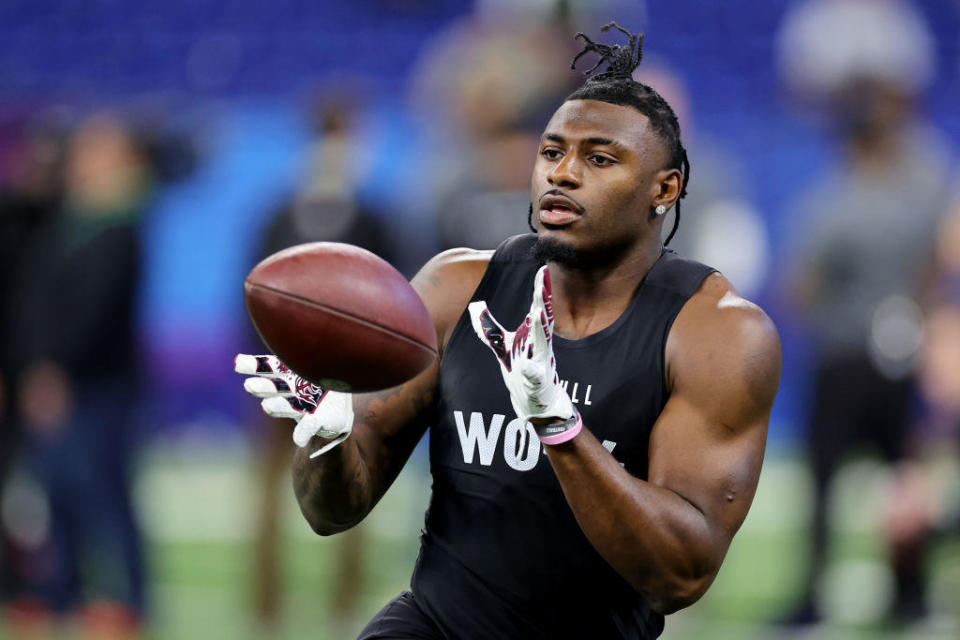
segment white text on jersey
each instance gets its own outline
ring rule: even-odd
[[[491,466],[501,433],[503,433],[502,451],[505,462],[511,468],[518,471],[529,471],[535,467],[542,451],[541,443],[533,427],[529,422],[524,425],[527,431],[527,441],[525,451],[518,451],[520,441],[521,421],[516,417],[504,426],[506,414],[493,414],[487,426],[482,413],[472,412],[467,423],[463,411],[454,411],[454,419],[461,446],[464,463],[475,464],[478,456],[481,466]],[[611,454],[617,443],[605,439],[602,444]]]

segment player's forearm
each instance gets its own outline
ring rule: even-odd
[[[310,459],[312,448],[301,448],[296,451],[293,463],[293,487],[302,513],[314,531],[321,535],[331,535],[348,529],[362,520],[372,507],[372,494],[370,487],[369,474],[356,438],[356,426],[354,436],[323,455]]]
[[[716,574],[723,554],[703,513],[676,493],[637,479],[624,470],[590,433],[585,431],[566,444],[546,447],[548,456],[581,529],[602,557],[647,599],[655,610],[667,614],[690,605],[704,593]]]
[[[295,491],[302,513],[316,532],[321,535],[329,535],[348,529],[361,521],[373,508],[394,481],[426,429],[426,415],[433,405],[437,364],[402,386],[375,393],[353,395],[354,422],[351,436],[338,446],[314,458],[309,457],[322,443],[297,450],[293,470]]]

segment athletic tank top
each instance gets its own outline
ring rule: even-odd
[[[663,617],[652,611],[643,598],[600,557],[580,529],[532,425],[522,425],[514,415],[496,358],[473,332],[468,312],[463,313],[450,337],[441,362],[439,411],[430,436],[432,495],[411,588],[418,602],[450,639],[655,639],[663,630]],[[555,337],[554,347],[559,377],[583,419],[583,424],[634,476],[646,479],[649,432],[668,399],[664,378],[664,344],[675,316],[712,269],[666,250],[652,267],[625,312],[608,328],[576,341]],[[509,238],[496,251],[471,300],[485,300],[494,317],[508,330],[516,329],[530,308],[535,274],[540,265],[531,256],[534,234]],[[528,433],[526,449],[519,452],[519,436],[525,427]]]

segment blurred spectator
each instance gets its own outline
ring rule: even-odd
[[[131,457],[138,430],[134,404],[138,390],[134,335],[134,308],[141,252],[138,225],[152,187],[151,167],[126,126],[112,114],[99,114],[83,120],[69,139],[65,161],[65,187],[62,207],[30,246],[17,278],[15,335],[18,359],[24,366],[16,384],[27,458],[49,501],[50,526],[45,544],[33,563],[33,575],[10,611],[49,615],[52,623],[76,612],[92,638],[139,637],[144,613],[144,574],[141,540],[130,498]]]
[[[21,364],[15,358],[17,337],[13,329],[16,305],[14,297],[15,274],[19,272],[24,256],[24,250],[58,207],[62,185],[62,135],[53,127],[31,122],[17,131],[3,146],[6,170],[0,178],[0,500],[7,501],[6,482],[17,453],[19,440],[13,382],[18,376]],[[16,548],[7,518],[0,518],[0,600],[5,600],[16,591],[20,580],[14,567]]]
[[[799,198],[792,212],[800,254],[799,280],[793,291],[813,339],[816,365],[809,442],[815,485],[813,546],[803,603],[790,620],[809,623],[819,617],[815,596],[829,555],[828,495],[838,464],[859,445],[869,445],[890,461],[903,459],[914,394],[914,365],[922,333],[918,301],[929,266],[936,229],[947,203],[949,157],[942,139],[923,125],[916,109],[918,94],[932,74],[933,51],[925,25],[910,7],[894,1],[814,0],[799,5],[788,15],[780,35],[781,57],[787,81],[798,97],[822,108],[841,148],[843,165],[822,177]],[[900,619],[915,619],[925,612],[923,565],[914,558],[904,561],[894,559],[895,597],[891,614]]]
[[[422,175],[432,183],[442,248],[468,246],[480,249],[493,249],[508,236],[528,232],[526,213],[530,205],[530,175],[535,160],[543,125],[552,109],[579,77],[556,64],[556,59],[572,58],[570,28],[562,20],[534,21],[497,13],[491,16],[474,16],[448,28],[428,46],[413,75],[413,105],[430,124],[431,148],[437,151],[427,156]]]
[[[919,427],[910,439],[907,460],[900,465],[887,496],[885,519],[886,535],[896,565],[924,565],[928,559],[929,548],[937,533],[960,533],[960,200],[956,200],[939,231],[936,250],[936,275],[925,305],[923,341],[918,362],[918,385],[923,409]],[[954,602],[952,613],[958,615],[960,603]]]
[[[369,250],[391,262],[395,253],[374,213],[361,207],[356,197],[356,168],[347,160],[353,156],[352,147],[357,144],[352,128],[352,117],[357,106],[345,91],[316,102],[312,113],[316,139],[311,147],[299,188],[271,217],[264,233],[259,257],[264,258],[283,249],[306,242],[331,241],[353,244]],[[273,419],[258,413],[258,421],[264,426],[256,430],[258,474],[261,492],[256,520],[254,589],[255,609],[258,624],[265,633],[275,633],[280,625],[283,588],[278,551],[279,543],[279,512],[281,490],[288,490],[289,482],[282,482],[288,472],[294,449],[292,438],[293,423],[287,419]],[[362,560],[364,527],[360,526],[338,535],[339,548],[334,560],[336,597],[330,608],[333,626],[342,631],[354,625],[362,587]]]

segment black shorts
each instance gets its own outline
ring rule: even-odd
[[[404,591],[381,609],[360,633],[357,640],[404,640],[408,639],[423,640],[447,640],[433,621],[418,605],[413,594],[409,591]]]

